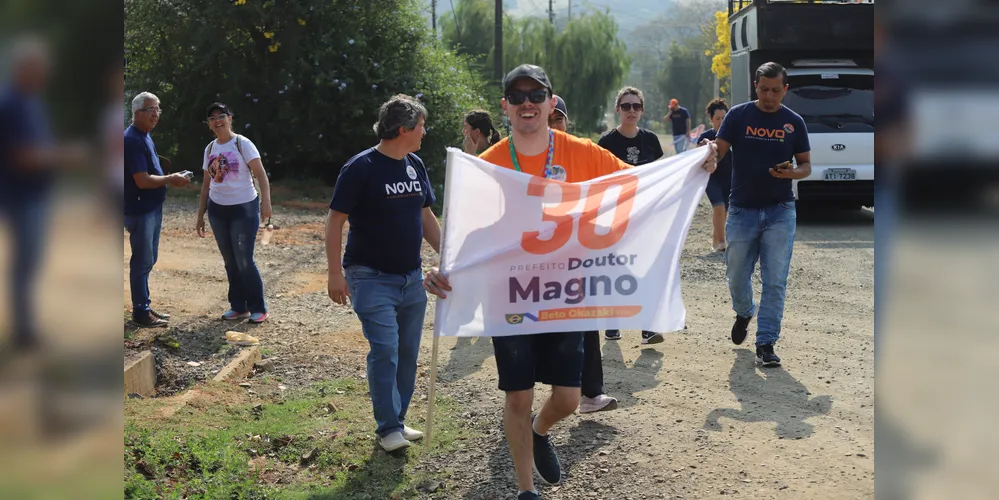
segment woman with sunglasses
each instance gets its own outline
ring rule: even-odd
[[[615,410],[618,406],[618,401],[614,398],[604,394],[603,381],[602,358],[600,348],[598,331],[584,331],[583,362],[581,384],[581,396],[579,406],[579,414]],[[570,123],[564,99],[557,95],[552,95],[555,103],[548,120],[549,127],[555,130],[566,132]],[[618,330],[613,331],[619,339],[619,334]]]
[[[207,109],[207,125],[217,137],[205,149],[203,161],[204,176],[196,224],[198,237],[206,237],[204,216],[206,212],[216,241],[223,258],[229,284],[228,298],[231,308],[222,315],[223,320],[239,320],[248,318],[251,323],[262,323],[269,317],[265,301],[262,279],[253,258],[255,241],[261,219],[269,219],[272,212],[268,179],[262,165],[259,152],[250,140],[233,132],[231,111],[224,103],[214,103]],[[259,197],[254,182],[254,176],[259,184]]]
[[[494,126],[491,115],[487,111],[481,110],[474,110],[466,114],[463,125],[463,151],[467,154],[477,155],[499,141],[501,136]]]
[[[634,87],[627,86],[621,89],[617,95],[615,108],[616,114],[620,116],[620,124],[615,128],[603,134],[598,141],[598,145],[606,149],[623,161],[636,166],[646,164],[657,160],[663,157],[664,153],[657,135],[648,129],[639,128],[638,124],[644,114],[644,97],[642,91]],[[643,330],[641,344],[656,344],[664,341],[663,334]],[[606,330],[605,335],[608,340],[616,340],[622,338],[619,330]]]
[[[644,95],[639,89],[632,87],[623,87],[617,95],[615,112],[620,118],[620,124],[615,128],[603,134],[598,141],[598,145],[610,151],[623,161],[633,165],[643,165],[662,158],[664,154],[658,136],[653,132],[638,126],[644,112]]]

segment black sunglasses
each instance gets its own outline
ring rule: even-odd
[[[537,89],[528,92],[513,90],[508,93],[506,97],[507,102],[513,105],[521,105],[527,100],[535,104],[540,104],[546,101],[549,96],[547,89]]]
[[[643,103],[620,103],[619,106],[621,110],[628,112],[633,110],[636,111],[643,111]]]

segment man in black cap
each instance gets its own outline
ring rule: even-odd
[[[518,500],[531,500],[540,498],[534,486],[533,469],[546,483],[555,484],[561,480],[560,462],[548,433],[552,427],[575,411],[580,401],[583,364],[584,336],[582,332],[552,332],[548,333],[512,335],[492,338],[497,368],[500,390],[505,392],[504,431],[516,471],[519,491]],[[478,157],[492,164],[549,179],[572,183],[583,182],[632,167],[588,139],[579,138],[551,128],[549,121],[557,102],[552,92],[552,86],[543,69],[533,65],[520,65],[505,76],[502,106],[511,123],[512,135],[495,144]],[[425,276],[425,289],[443,299],[451,288],[447,278],[435,268]],[[538,382],[552,386],[552,393],[535,417],[531,415],[535,386]],[[715,155],[709,155],[703,166],[710,174],[716,167]]]

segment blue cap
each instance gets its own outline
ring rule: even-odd
[[[559,111],[564,115],[567,120],[568,116],[566,105],[563,99],[557,95],[552,96],[556,99],[555,110]]]

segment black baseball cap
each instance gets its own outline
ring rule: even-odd
[[[208,107],[206,113],[206,118],[211,116],[212,113],[216,110],[222,111],[226,115],[232,116],[232,113],[228,107],[225,103],[215,102]]]
[[[556,102],[555,106],[555,110],[562,113],[567,120],[568,118],[567,109],[564,100],[559,95],[554,95]]]
[[[508,93],[516,80],[522,78],[529,78],[539,83],[551,92],[552,86],[544,70],[539,66],[527,64],[523,64],[515,68],[506,75],[503,81],[504,95]]]

